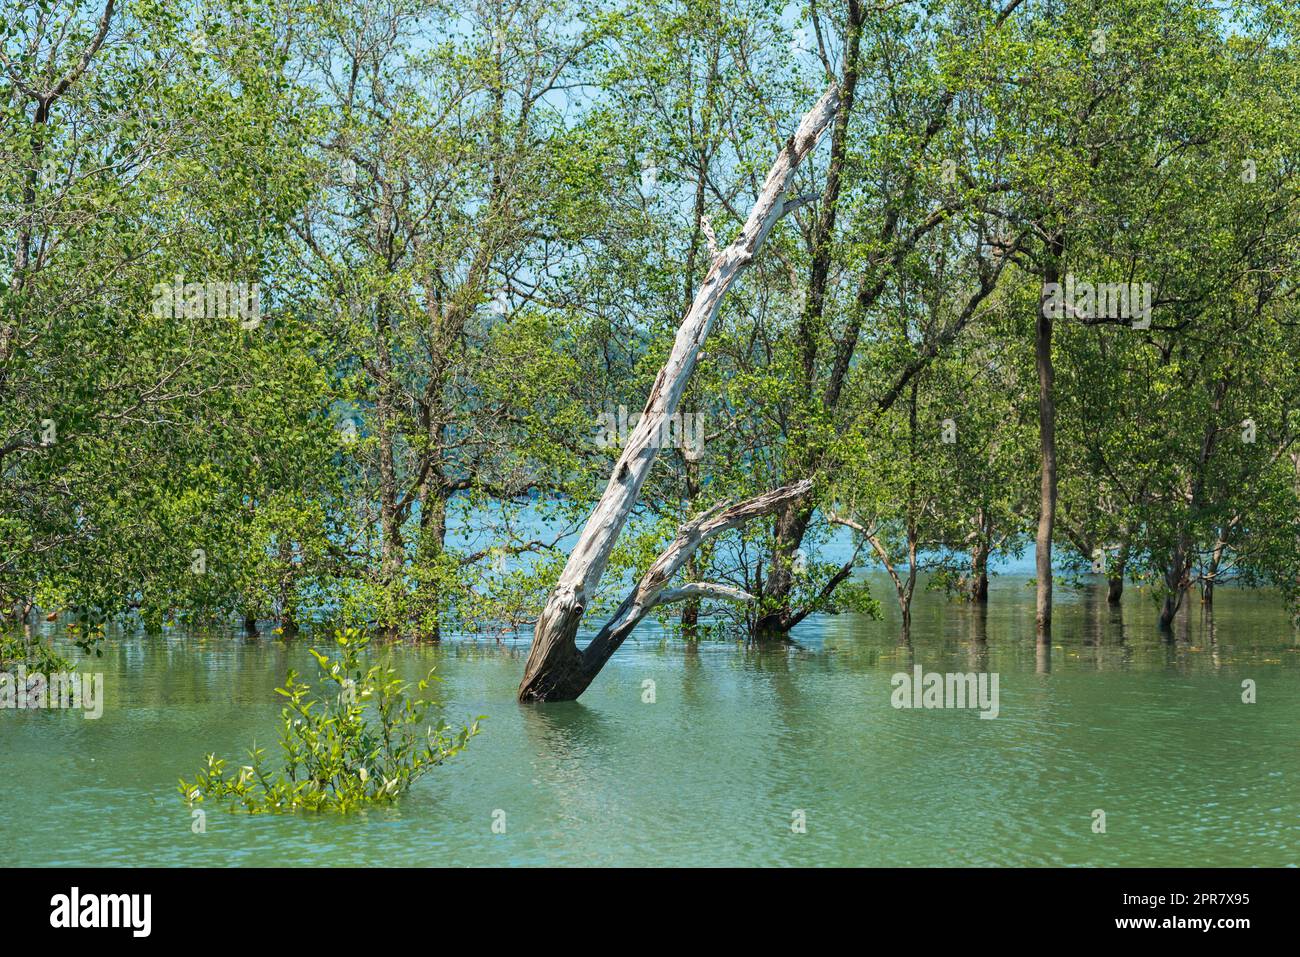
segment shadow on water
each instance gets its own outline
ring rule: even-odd
[[[543,704],[517,703],[525,735],[537,753],[548,753],[559,758],[571,758],[596,752],[609,743],[610,737],[609,721],[598,711],[579,701]]]

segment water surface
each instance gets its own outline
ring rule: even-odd
[[[274,746],[279,707],[274,690],[290,668],[313,675],[308,639],[246,638],[236,633],[112,637],[102,658],[77,664],[106,674],[107,705],[100,721],[69,713],[0,713],[0,852],[7,861],[38,865],[1293,865],[1300,861],[1300,643],[1284,609],[1271,596],[1221,589],[1212,616],[1195,603],[1166,642],[1156,633],[1152,600],[1131,589],[1120,612],[1109,609],[1096,588],[1059,594],[1053,649],[1040,655],[1033,639],[1033,592],[1020,577],[998,577],[986,613],[933,593],[918,596],[910,640],[902,642],[893,608],[879,622],[848,615],[809,622],[797,632],[798,647],[758,651],[738,643],[669,641],[648,624],[620,650],[581,702],[543,706],[514,703],[528,641],[465,640],[392,650],[412,678],[436,665],[447,720],[489,716],[467,752],[425,778],[396,806],[353,815],[251,816],[208,808],[206,833],[196,834],[175,789],[178,776],[191,777],[208,751],[239,760],[251,742]],[[992,671],[999,675],[1000,716],[986,721],[970,710],[895,710],[890,677],[916,665],[937,672]],[[1244,679],[1257,685],[1258,704],[1241,703]],[[1093,833],[1095,810],[1106,813],[1106,833]],[[493,833],[494,812],[504,812],[505,834]],[[791,829],[796,810],[804,812],[805,834]],[[645,680],[654,681],[654,704],[643,702]]]

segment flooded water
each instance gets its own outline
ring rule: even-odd
[[[280,705],[274,692],[291,667],[311,676],[310,639],[180,634],[114,637],[99,660],[79,659],[78,669],[106,674],[104,717],[0,711],[0,852],[8,862],[41,865],[1291,865],[1300,861],[1300,641],[1279,601],[1221,588],[1211,617],[1195,602],[1168,643],[1155,632],[1153,601],[1131,589],[1118,613],[1094,590],[1060,593],[1051,654],[1038,654],[1033,637],[1033,592],[1020,577],[997,578],[986,613],[932,593],[919,595],[909,642],[901,641],[893,608],[879,622],[846,615],[808,623],[797,632],[799,647],[759,651],[737,643],[666,640],[648,625],[622,648],[580,703],[522,707],[514,700],[527,642],[461,641],[391,651],[413,677],[436,665],[447,720],[489,716],[466,752],[420,781],[395,807],[354,814],[247,815],[208,808],[206,833],[192,834],[190,813],[175,791],[178,776],[191,777],[209,751],[238,760],[253,741],[274,749]],[[895,709],[891,676],[920,665],[925,672],[987,672],[998,675],[999,716],[982,720],[977,709]],[[1246,679],[1255,682],[1257,703],[1241,701]]]

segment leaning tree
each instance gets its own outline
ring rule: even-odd
[[[795,173],[836,115],[841,95],[834,83],[806,115],[778,155],[738,237],[725,248],[713,251],[710,267],[676,333],[671,353],[654,381],[639,422],[625,444],[611,476],[540,615],[518,695],[521,701],[574,700],[585,690],[623,640],[652,609],[667,602],[698,596],[750,601],[753,597],[736,588],[710,583],[690,583],[678,588],[666,587],[701,543],[808,494],[808,479],[735,504],[719,506],[684,524],[665,552],[658,557],[614,615],[584,650],[577,649],[576,636],[584,611],[594,597],[613,550],[653,465],[663,425],[674,415],[726,292],[752,261],[778,219],[810,198],[786,196]]]

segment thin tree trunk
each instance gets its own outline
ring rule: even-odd
[[[902,578],[883,541],[874,531],[851,518],[832,513],[828,517],[831,522],[845,526],[861,534],[870,546],[888,575],[895,589],[905,634],[910,625],[910,604],[916,576],[912,528],[909,523],[908,539],[909,543],[909,574],[906,583]]]
[[[859,54],[864,16],[859,0],[849,0],[845,52],[839,109],[831,135],[830,157],[821,211],[811,241],[811,259],[807,294],[799,325],[804,401],[815,404],[817,351],[830,273],[835,225],[847,154],[847,142],[859,75]],[[783,639],[795,617],[790,598],[794,583],[792,568],[794,557],[801,545],[812,517],[812,511],[806,503],[794,502],[777,514],[774,524],[774,540],[771,567],[762,590],[768,610],[756,620],[752,636],[759,641]],[[826,409],[836,406],[836,397],[824,402]],[[806,458],[797,463],[800,468],[807,464]]]
[[[1175,549],[1165,572],[1166,593],[1163,601],[1159,618],[1159,626],[1162,631],[1168,632],[1181,605],[1184,594],[1188,586],[1188,574],[1190,564],[1181,545]]]
[[[689,311],[695,296],[695,277],[699,253],[704,240],[704,224],[708,175],[709,170],[712,104],[717,81],[721,44],[715,35],[703,95],[703,106],[700,119],[700,132],[695,173],[695,192],[693,206],[693,225],[684,273],[682,315]],[[683,455],[687,511],[692,513],[701,488],[698,463]],[[680,621],[685,636],[695,638],[701,604],[699,596],[692,596],[683,602]],[[701,556],[695,553],[686,566],[686,575],[693,580],[699,577]]]
[[[1107,601],[1109,605],[1118,605],[1121,601],[1124,588],[1124,578],[1128,559],[1129,549],[1128,541],[1129,531],[1126,525],[1123,531],[1124,539],[1121,543],[1108,580]]]
[[[1230,529],[1226,524],[1220,531],[1212,551],[1207,571],[1202,584],[1202,603],[1206,605],[1212,605],[1217,576],[1227,545],[1227,540]]]
[[[1206,426],[1199,458],[1199,466],[1188,494],[1189,515],[1185,518],[1165,572],[1166,593],[1159,620],[1161,631],[1168,632],[1190,585],[1190,574],[1193,561],[1194,538],[1189,524],[1192,517],[1201,506],[1207,469],[1217,443],[1219,417],[1229,386],[1229,379],[1225,374],[1216,385],[1209,421]]]
[[[988,566],[993,546],[994,523],[991,512],[981,505],[976,511],[976,537],[972,550],[972,572],[969,587],[969,597],[972,602],[979,604],[986,604],[988,600],[989,582]]]
[[[1039,519],[1036,540],[1036,631],[1039,642],[1050,643],[1053,593],[1052,570],[1052,550],[1057,490],[1054,385],[1054,369],[1052,355],[1053,321],[1048,309],[1049,296],[1047,285],[1059,282],[1060,275],[1058,259],[1061,244],[1058,236],[1053,244],[1041,291],[1036,327],[1036,363],[1039,381],[1039,413],[1041,468]]]
[[[909,471],[906,530],[907,540],[908,576],[902,604],[904,629],[910,632],[911,616],[911,603],[917,578],[918,529],[916,514],[923,509],[918,500],[915,476],[916,470],[918,433],[917,422],[919,387],[920,378],[912,379],[909,398],[909,446],[908,451]]]
[[[384,629],[389,637],[395,637],[399,629],[395,607],[404,604],[396,599],[404,587],[404,547],[401,528],[401,515],[398,505],[398,487],[395,445],[398,429],[396,400],[385,303],[378,304],[379,316],[376,332],[376,348],[377,400],[376,404],[380,486],[379,491],[381,538],[381,580],[387,593]]]
[[[987,603],[989,586],[988,570],[989,548],[987,539],[982,534],[972,550],[972,576],[969,588],[969,598],[976,603]]]
[[[421,499],[419,553],[419,572],[421,576],[416,591],[416,609],[419,620],[419,637],[426,640],[441,641],[441,628],[439,603],[441,599],[438,577],[442,573],[438,563],[444,551],[447,526],[447,503],[439,488],[431,485]]]
[[[915,524],[909,520],[908,531],[908,575],[905,587],[900,595],[900,602],[902,613],[902,623],[904,630],[910,632],[911,618],[911,604],[914,594],[917,577],[917,549]]]
[[[696,637],[701,600],[698,596],[692,596],[683,603],[680,620],[684,635],[689,638]],[[685,459],[686,497],[688,508],[692,510],[700,491],[698,477],[699,471],[698,464]],[[691,556],[686,567],[687,577],[694,580],[701,575],[700,561],[701,557],[698,553]]]

